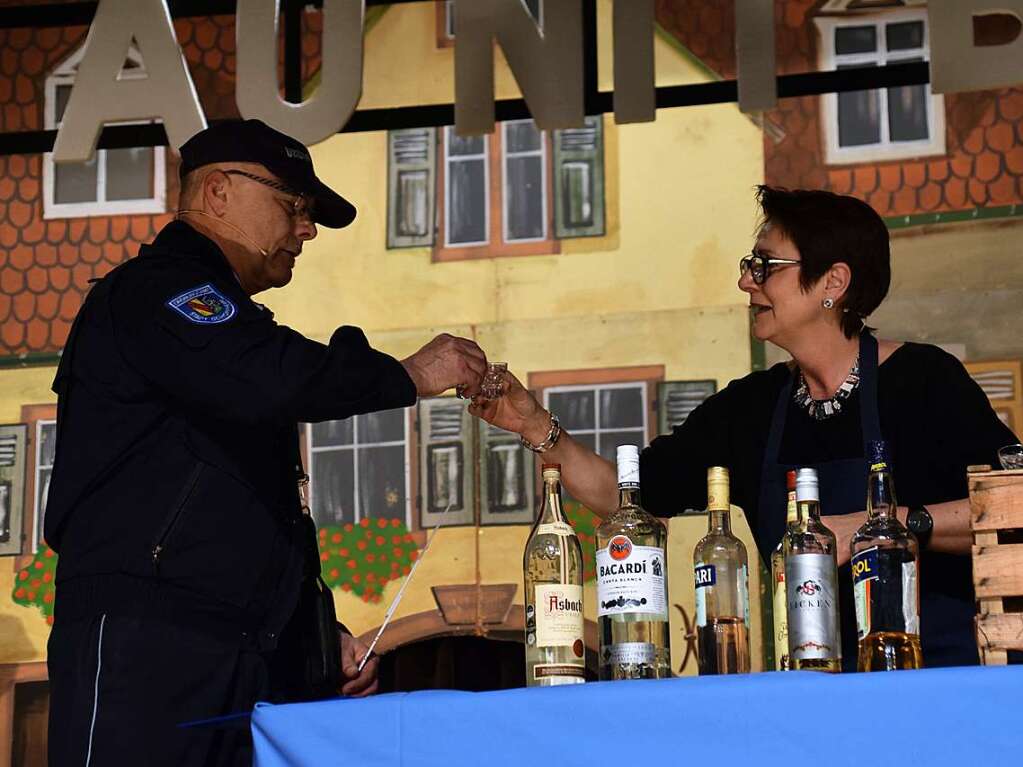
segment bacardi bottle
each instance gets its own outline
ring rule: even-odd
[[[793,670],[841,671],[841,641],[840,637],[836,545],[836,536],[821,522],[818,480],[816,469],[798,469],[796,484],[797,508],[797,522],[787,530],[784,545],[788,638],[790,665]]]
[[[858,636],[858,671],[914,669],[923,667],[919,632],[919,590],[918,581],[919,547],[915,536],[900,523],[896,516],[897,506],[892,473],[889,468],[884,441],[870,444],[867,502],[867,521],[856,533],[851,541],[852,567]]]
[[[773,595],[773,617],[775,660],[776,670],[786,670],[790,669],[788,653],[788,638],[785,578],[785,561],[783,548],[785,539],[784,534],[771,556]],[[797,522],[796,499],[796,471],[788,471],[786,476],[787,496],[786,530]]]
[[[523,558],[524,577],[526,682],[528,686],[551,686],[585,682],[585,659],[583,601],[583,558],[579,540],[573,528],[564,515],[561,503],[560,464],[544,464],[542,470],[544,489],[539,515],[526,545]]]
[[[747,554],[744,544],[730,532],[730,512],[729,472],[725,467],[710,467],[707,472],[708,502],[708,534],[697,543],[694,552],[694,564],[699,674],[704,675],[750,672],[748,579]]]
[[[597,602],[600,644],[598,658],[599,679],[606,680],[670,677],[666,575],[666,532],[664,524],[641,508],[639,492],[639,454],[637,446],[620,446],[617,450],[619,508],[610,514],[596,530]]]

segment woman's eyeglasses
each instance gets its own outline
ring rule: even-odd
[[[795,260],[771,258],[755,253],[743,257],[739,262],[740,277],[749,272],[755,284],[762,285],[770,275],[772,267],[778,266],[797,265],[802,262]]]
[[[290,217],[297,220],[304,217],[312,221],[313,215],[312,205],[307,198],[293,190],[284,183],[236,169],[230,169],[221,171],[227,175],[236,175],[241,176],[288,195],[287,199],[276,197],[288,213]]]

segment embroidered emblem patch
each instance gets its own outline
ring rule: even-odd
[[[236,306],[209,283],[180,294],[167,302],[167,306],[176,311],[192,322],[200,324],[217,324],[227,321],[233,317],[236,312]]]

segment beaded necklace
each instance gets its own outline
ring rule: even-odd
[[[858,354],[848,375],[835,394],[830,398],[822,400],[817,400],[812,397],[807,382],[801,370],[798,385],[793,395],[793,399],[797,405],[806,410],[811,417],[818,421],[823,421],[841,412],[843,402],[848,399],[858,387],[860,382],[859,367],[860,360]]]

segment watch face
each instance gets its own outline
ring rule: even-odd
[[[929,532],[933,526],[933,521],[929,512],[923,509],[912,509],[909,513],[907,520],[907,526],[912,532],[917,533]]]

